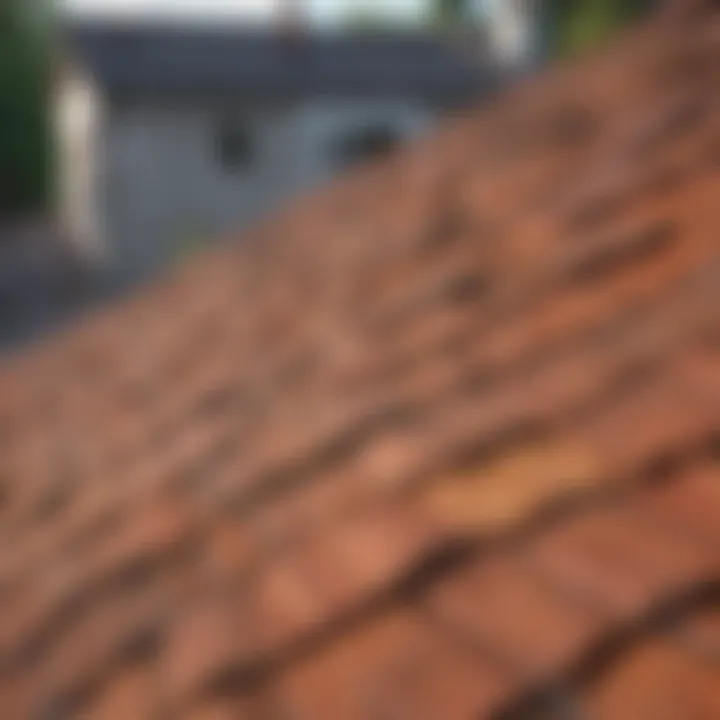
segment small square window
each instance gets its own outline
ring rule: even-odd
[[[255,140],[252,131],[247,124],[234,118],[221,120],[216,129],[215,142],[215,150],[217,161],[225,170],[233,172],[243,170],[249,167],[254,160],[256,151]]]

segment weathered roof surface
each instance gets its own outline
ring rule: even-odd
[[[451,45],[434,35],[414,33],[374,34],[311,34],[290,38],[285,33],[211,24],[196,26],[174,23],[125,21],[121,22],[83,21],[73,20],[67,24],[68,42],[107,92],[117,95],[141,95],[160,96],[206,93],[242,93],[243,97],[279,98],[317,96],[407,96],[449,101],[467,101],[490,89],[494,78],[488,54],[478,49],[471,54]]]
[[[345,720],[506,718],[687,719],[720,717],[720,252],[720,122],[719,101],[720,17],[711,9],[703,17],[647,26],[602,55],[565,68],[518,91],[486,113],[456,120],[435,137],[385,163],[367,168],[287,211],[236,247],[209,255],[77,330],[8,363],[0,376],[1,484],[0,571],[0,703],[5,718]]]

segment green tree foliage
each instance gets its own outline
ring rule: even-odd
[[[360,34],[381,32],[388,29],[388,22],[386,18],[374,11],[360,7],[350,11],[345,19],[344,24],[345,29],[350,32],[355,32]]]
[[[473,0],[432,0],[431,5],[431,22],[438,28],[444,30],[453,30],[462,29],[463,26],[470,22],[472,15]]]
[[[620,27],[650,9],[653,4],[652,0],[546,0],[545,11],[548,19],[549,41],[551,51],[561,55],[566,55],[592,47],[602,42]]]
[[[601,42],[621,26],[656,4],[660,0],[524,0],[518,0],[519,8],[534,14],[534,21],[540,24],[539,30],[545,52],[550,55],[564,55],[588,48]],[[496,10],[501,2],[509,2],[509,0],[429,0],[431,24],[441,29],[458,30],[478,20],[476,10],[483,7],[488,12]]]
[[[0,0],[0,216],[18,215],[44,206],[49,194],[51,138],[48,104],[50,73],[49,37],[45,32],[40,5],[29,0]]]

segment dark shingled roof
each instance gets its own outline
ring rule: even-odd
[[[410,96],[445,102],[471,99],[491,87],[495,75],[481,49],[475,48],[473,54],[435,36],[418,34],[309,34],[305,36],[292,36],[276,31],[257,31],[239,27],[128,22],[74,21],[67,26],[70,44],[103,86],[113,93],[227,93],[232,92],[282,98],[313,95],[350,96]]]
[[[0,702],[3,718],[110,720],[411,720],[646,720],[720,717],[720,99],[720,15],[713,4],[701,15],[654,21],[621,40],[607,53],[563,68],[514,92],[488,111],[457,118],[433,137],[292,207],[232,248],[214,251],[82,326],[4,364],[0,377]]]

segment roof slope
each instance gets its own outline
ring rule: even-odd
[[[192,25],[163,22],[108,22],[71,20],[67,27],[70,45],[106,90],[113,94],[148,94],[152,97],[182,94],[243,93],[243,96],[278,97],[318,95],[344,96],[355,95],[425,97],[445,102],[470,100],[493,87],[496,73],[490,66],[488,53],[466,53],[434,36],[414,33],[377,34],[310,34],[306,36],[291,36],[275,31],[262,31],[224,25]]]
[[[368,167],[257,230],[247,243],[209,255],[77,330],[8,363],[0,376],[0,658],[0,706],[7,718],[426,720],[573,718],[624,720],[720,717],[720,316],[720,92],[720,17],[711,11],[704,18],[652,24],[620,42],[613,52],[563,69],[520,90],[486,113],[456,120],[437,136],[384,164]]]

